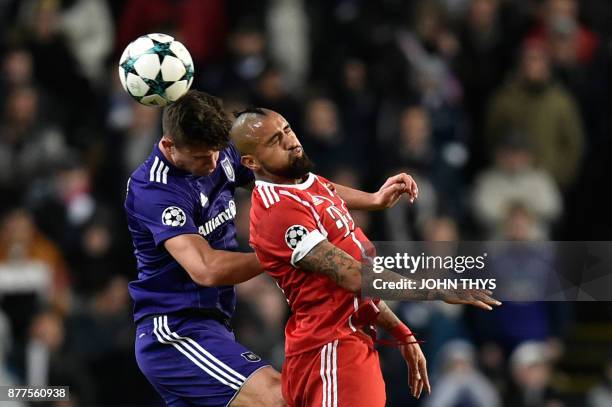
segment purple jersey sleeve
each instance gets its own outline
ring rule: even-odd
[[[156,245],[159,245],[169,238],[183,234],[197,234],[198,230],[194,221],[194,199],[190,197],[187,192],[178,190],[173,190],[170,186],[161,184],[155,184],[155,188],[147,188],[140,190],[135,199],[134,206],[137,210],[136,216],[140,223],[148,229],[152,235]]]
[[[234,167],[236,174],[236,186],[242,186],[248,184],[254,181],[254,175],[252,171],[246,167],[241,163],[240,154],[235,146],[230,142],[229,148],[230,154]]]

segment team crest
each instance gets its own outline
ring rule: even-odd
[[[308,230],[304,226],[300,225],[291,225],[286,231],[285,235],[285,239],[287,244],[292,250],[296,248],[301,241],[305,238],[308,233]]]
[[[232,165],[228,157],[225,157],[221,162],[222,167],[227,177],[231,182],[235,182],[235,173]]]
[[[162,214],[162,223],[167,226],[177,227],[182,226],[186,223],[186,215],[182,209],[175,206],[170,206],[165,209]]]
[[[261,358],[252,352],[248,351],[241,354],[247,361],[252,362],[256,362],[261,361]]]

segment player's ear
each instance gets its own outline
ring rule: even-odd
[[[247,154],[248,155],[243,155],[241,158],[241,163],[246,167],[253,171],[256,171],[260,169],[260,166],[256,159],[251,155]]]
[[[164,135],[161,140],[161,143],[164,148],[167,149],[168,149],[175,145],[174,144],[173,142],[168,136]]]

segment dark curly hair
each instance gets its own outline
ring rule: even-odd
[[[204,146],[214,150],[220,150],[228,146],[230,138],[229,133],[233,122],[228,118],[222,108],[221,102],[218,98],[197,90],[191,90],[164,109],[162,123],[164,135],[169,138],[178,146],[188,146],[197,147]]]

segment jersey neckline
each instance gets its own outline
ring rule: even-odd
[[[297,184],[279,184],[268,182],[261,180],[256,180],[255,182],[256,186],[268,186],[272,187],[293,188],[303,190],[308,189],[313,183],[315,179],[315,175],[313,173],[309,173],[308,178],[301,183]]]

